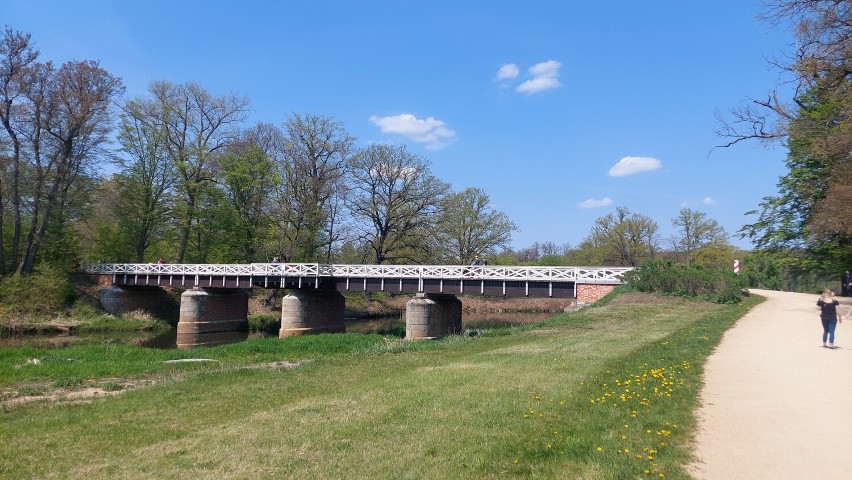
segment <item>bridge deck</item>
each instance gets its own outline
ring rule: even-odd
[[[576,297],[576,284],[593,284],[616,285],[621,283],[621,275],[631,269],[627,267],[542,267],[431,265],[338,265],[295,263],[254,263],[250,264],[91,264],[82,269],[89,274],[111,275],[113,284],[118,285],[177,286],[211,288],[325,288],[343,291],[382,291],[406,293],[432,293],[571,298]]]

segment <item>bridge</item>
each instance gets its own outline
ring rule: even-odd
[[[434,338],[459,332],[461,328],[461,302],[455,295],[472,295],[563,298],[589,302],[599,299],[622,282],[621,277],[630,267],[539,267],[451,265],[360,265],[305,263],[193,264],[146,264],[93,264],[83,266],[82,271],[100,277],[99,283],[109,288],[101,290],[101,303],[107,311],[116,312],[140,309],[155,311],[167,297],[161,287],[182,287],[188,289],[181,296],[177,343],[181,347],[181,336],[204,334],[247,329],[248,288],[287,289],[288,294],[283,298],[280,337],[315,333],[344,331],[345,300],[340,291],[408,293],[416,294],[406,306],[406,339]]]

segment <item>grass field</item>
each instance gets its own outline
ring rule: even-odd
[[[688,478],[683,466],[689,461],[702,366],[725,330],[761,299],[748,296],[740,305],[720,305],[668,297],[656,298],[631,293],[617,296],[611,301],[531,327],[499,331],[479,337],[452,337],[437,341],[409,343],[376,335],[344,334],[258,340],[212,348],[164,351],[114,345],[48,350],[16,348],[0,351],[0,386],[4,390],[0,426],[0,478],[572,478],[595,479],[638,478]],[[74,392],[96,387],[103,393],[72,398]],[[206,361],[165,363],[190,357]],[[44,400],[20,401],[27,394]]]

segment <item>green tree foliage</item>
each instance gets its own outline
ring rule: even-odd
[[[271,223],[266,208],[279,179],[274,163],[259,147],[250,144],[234,146],[218,160],[226,205],[225,216],[232,222],[223,230],[234,233],[222,240],[232,245],[236,257],[243,262],[265,261],[262,255],[262,246],[269,231]]]
[[[642,260],[655,257],[658,247],[658,225],[649,217],[631,212],[625,207],[618,207],[616,210],[596,220],[588,237],[580,244],[578,257],[587,260],[587,265],[635,266]]]
[[[121,241],[133,246],[135,262],[143,262],[152,243],[162,239],[168,227],[167,223],[170,215],[170,196],[177,179],[175,166],[170,160],[167,149],[168,133],[163,122],[159,104],[150,99],[127,100],[122,107],[118,140],[121,146],[121,154],[116,157],[115,164],[120,169],[115,178],[119,191],[112,211]]]
[[[449,194],[443,199],[442,212],[438,220],[436,229],[437,249],[444,261],[460,264],[468,264],[478,257],[491,257],[498,247],[507,247],[511,239],[511,234],[518,229],[504,212],[494,210],[490,203],[490,199],[486,192],[479,188],[468,188],[461,192]]]
[[[848,205],[838,205],[831,213],[825,208],[830,189],[845,189],[837,184],[845,180],[847,187],[852,178],[842,174],[837,179],[835,173],[841,170],[837,160],[824,156],[824,148],[814,146],[823,141],[811,136],[825,124],[835,123],[835,110],[819,103],[818,98],[800,99],[802,107],[798,118],[791,123],[790,129],[789,152],[786,163],[789,172],[782,176],[778,184],[779,194],[763,198],[759,209],[747,213],[758,217],[756,221],[743,227],[739,234],[752,240],[757,248],[777,252],[788,252],[788,262],[796,268],[804,269],[841,270],[843,265],[852,262],[852,232],[842,231],[848,215],[843,214]]]
[[[754,242],[757,247],[785,254],[787,262],[800,269],[813,269],[840,272],[852,262],[852,219],[844,213],[852,199],[852,171],[849,154],[852,149],[852,96],[850,92],[852,53],[852,11],[847,2],[828,0],[786,0],[768,3],[764,17],[776,25],[789,25],[796,39],[796,49],[789,54],[787,63],[773,62],[792,76],[796,94],[787,105],[774,91],[764,100],[753,100],[751,105],[736,110],[729,120],[723,120],[719,134],[732,139],[725,147],[746,139],[786,139],[789,150],[787,161],[788,173],[780,179],[778,195],[766,197],[752,214],[757,215],[757,220],[743,228],[740,233]]]
[[[727,234],[717,221],[708,218],[706,213],[686,208],[682,208],[677,217],[672,219],[672,225],[678,230],[673,240],[674,248],[683,255],[683,259],[688,265],[694,262],[697,251],[712,244],[727,244]]]
[[[176,242],[175,261],[182,262],[185,258],[194,261],[205,261],[206,246],[211,242],[209,235],[211,231],[201,218],[205,216],[202,206],[215,204],[215,173],[213,169],[215,154],[226,147],[234,137],[240,122],[244,120],[248,111],[248,100],[234,95],[214,96],[197,83],[179,84],[160,81],[151,83],[149,91],[154,108],[150,110],[151,118],[147,121],[163,130],[166,137],[166,153],[176,173],[175,200],[171,212],[176,221],[178,238]]]
[[[741,270],[741,276],[746,287],[780,290],[785,287],[782,267],[778,259],[773,254],[765,252],[756,252],[745,256],[742,263]]]

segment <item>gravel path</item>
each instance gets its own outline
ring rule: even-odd
[[[698,460],[691,467],[691,474],[698,479],[831,479],[852,478],[852,329],[845,313],[850,310],[850,298],[839,298],[844,316],[836,331],[836,344],[841,347],[833,350],[823,348],[821,340],[822,329],[816,304],[819,295],[759,290],[751,291],[769,299],[750,312],[725,334],[719,347],[708,360],[702,394],[695,454]]]

